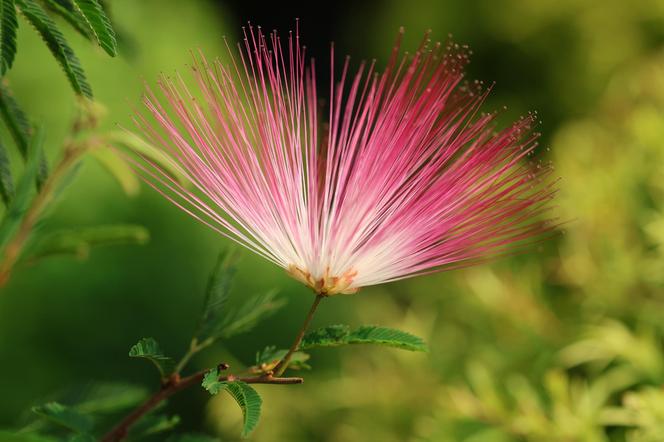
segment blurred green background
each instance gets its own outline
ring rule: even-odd
[[[325,62],[329,39],[356,61],[374,56],[384,63],[400,25],[406,26],[406,47],[413,47],[426,29],[432,28],[434,38],[444,39],[448,32],[474,50],[469,77],[497,82],[486,110],[508,106],[504,121],[536,109],[543,120],[541,156],[552,161],[561,180],[556,214],[567,222],[561,235],[529,253],[484,266],[364,289],[356,296],[333,298],[324,303],[313,325],[374,323],[399,328],[424,337],[431,344],[429,355],[358,346],[313,352],[313,369],[302,386],[258,386],[264,398],[263,420],[251,439],[259,441],[664,441],[664,2],[660,0],[558,0],[398,1],[338,2],[319,12],[313,4],[145,0],[110,0],[111,18],[122,36],[119,58],[111,59],[72,32],[67,34],[82,60],[98,101],[107,107],[106,129],[130,125],[131,107],[138,102],[144,80],[152,84],[159,72],[186,71],[190,49],[200,48],[211,57],[222,54],[222,35],[236,41],[246,20],[286,32],[300,16],[302,37],[315,56]],[[53,225],[80,226],[125,222],[144,224],[152,234],[148,245],[94,249],[86,261],[58,257],[18,269],[0,293],[0,427],[17,427],[23,422],[25,410],[84,380],[125,381],[158,388],[150,366],[127,357],[128,348],[142,336],[155,336],[171,355],[185,351],[200,309],[207,276],[219,249],[227,243],[144,186],[138,196],[129,199],[97,163],[89,159],[50,220]],[[277,287],[289,304],[259,327],[195,358],[191,370],[209,367],[222,360],[237,368],[252,363],[255,351],[269,344],[288,346],[311,301],[311,293],[274,266],[244,251],[233,293],[234,301]],[[32,28],[22,25],[19,36],[19,53],[8,80],[31,117],[46,124],[48,158],[56,159],[76,106],[67,82]],[[203,390],[193,389],[175,397],[167,407],[183,416],[181,428],[220,436],[221,440],[238,440],[241,416],[229,397],[210,398]]]

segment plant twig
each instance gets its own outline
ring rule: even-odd
[[[156,407],[160,403],[174,394],[187,388],[195,384],[200,384],[208,370],[203,370],[184,378],[180,378],[177,374],[172,375],[168,382],[163,385],[161,389],[128,415],[101,439],[102,442],[118,442],[124,439],[127,435],[130,428],[146,414]],[[219,378],[220,381],[241,381],[250,384],[275,384],[279,385],[298,384],[302,383],[304,379],[297,377],[275,377],[268,375],[249,377],[238,377],[231,375]],[[222,364],[218,367],[225,369],[229,366]]]
[[[327,296],[323,294],[317,294],[315,299],[295,340],[287,353],[275,367],[273,371],[274,376],[281,376],[286,369],[293,355],[298,349],[305,334],[308,328],[316,310],[322,299]]]
[[[197,338],[193,338],[187,351],[181,359],[176,365],[173,372],[179,374],[182,370],[188,363],[193,356],[202,350],[210,346],[215,340],[211,338],[206,339],[200,343]]]
[[[70,168],[76,164],[81,156],[84,152],[85,148],[71,146],[65,150],[62,158],[49,176],[43,184],[38,194],[36,195],[21,222],[16,233],[6,246],[0,264],[0,287],[4,286],[9,279],[12,271],[21,254],[23,248],[31,233],[34,226],[52,199],[60,181],[65,177]]]
[[[167,381],[163,384],[161,389],[128,415],[102,438],[101,442],[118,442],[123,440],[127,435],[130,428],[146,414],[156,407],[161,402],[178,392],[187,388],[192,385],[201,383],[208,370],[200,371],[187,377],[181,378],[179,372],[196,352],[208,345],[205,341],[198,343],[194,338],[188,351],[177,366],[174,372]],[[327,296],[323,294],[318,294],[315,299],[296,338],[288,352],[277,365],[272,373],[255,376],[241,376],[229,375],[218,379],[222,381],[242,381],[249,384],[275,384],[280,385],[299,384],[303,382],[302,377],[280,377],[287,367],[292,356],[297,350],[307,330],[316,310],[322,299]],[[220,364],[218,369],[227,369],[228,365]]]

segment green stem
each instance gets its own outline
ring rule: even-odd
[[[199,343],[197,338],[193,338],[191,342],[188,350],[176,365],[173,371],[173,374],[180,374],[180,373],[195,354],[208,347],[215,341],[211,337]]]
[[[33,200],[31,205],[28,209],[19,226],[17,232],[6,246],[0,265],[0,287],[6,284],[10,277],[13,269],[19,259],[24,246],[29,238],[33,228],[48,205],[52,201],[55,191],[58,187],[60,180],[64,178],[72,167],[78,162],[81,156],[85,151],[86,147],[78,147],[71,146],[65,148],[64,155],[55,168],[40,188],[39,192]]]
[[[296,338],[288,352],[276,366],[273,371],[274,376],[281,376],[286,369],[293,355],[298,349],[305,334],[308,328],[317,308],[321,301],[326,296],[322,294],[317,294],[315,299]]]

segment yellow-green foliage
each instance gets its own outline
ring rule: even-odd
[[[251,437],[258,441],[605,442],[664,442],[664,82],[664,3],[660,0],[542,0],[414,1],[388,0],[369,15],[348,15],[343,31],[357,47],[341,42],[336,46],[362,57],[387,55],[399,24],[407,26],[406,40],[413,42],[429,27],[440,38],[450,31],[476,51],[470,74],[498,82],[489,108],[508,103],[507,118],[537,107],[543,119],[544,146],[537,155],[554,163],[560,191],[555,212],[562,222],[560,235],[531,251],[488,265],[366,289],[357,295],[326,301],[313,327],[337,324],[380,324],[424,337],[430,353],[353,346],[313,350],[303,386],[257,388],[263,398],[262,420]],[[31,402],[83,377],[139,381],[133,362],[122,359],[137,336],[156,334],[169,354],[185,347],[203,301],[192,294],[202,293],[206,274],[220,245],[217,237],[172,208],[146,188],[131,202],[92,166],[84,171],[54,220],[99,223],[108,218],[147,225],[152,239],[147,247],[94,254],[87,263],[46,262],[17,275],[0,298],[0,355],[12,355],[13,363],[2,366],[0,385],[0,421],[8,427]],[[97,97],[108,105],[111,121],[129,125],[129,105],[138,101],[141,74],[151,83],[160,69],[170,72],[187,61],[186,49],[200,44],[213,56],[222,49],[216,14],[225,20],[232,41],[238,24],[207,2],[172,2],[172,7],[158,8],[159,2],[123,1],[111,2],[117,27],[136,40],[136,53],[115,63],[88,48],[80,52]],[[290,303],[254,332],[215,349],[207,359],[193,360],[199,370],[225,361],[234,368],[253,363],[256,349],[289,344],[312,295],[272,267],[251,256],[239,263],[235,293],[248,294],[279,287]],[[54,61],[35,70],[28,48],[16,60],[10,81],[30,112],[46,119],[50,139],[65,129],[66,111],[52,104],[68,100],[71,94]],[[193,412],[182,415],[185,427],[235,438],[243,417],[227,394],[212,398],[202,419]],[[203,409],[202,396],[183,397],[178,411]],[[19,46],[41,48],[35,35],[19,34]],[[303,23],[305,41],[317,40],[315,27]],[[57,80],[52,84],[39,81],[42,69]]]
[[[570,109],[550,136],[550,148],[540,153],[552,161],[561,179],[557,213],[563,223],[560,236],[539,251],[484,267],[368,291],[352,304],[357,316],[364,321],[379,317],[395,326],[424,335],[432,345],[430,361],[416,355],[347,351],[328,379],[294,392],[296,406],[267,408],[260,440],[301,440],[332,422],[320,440],[442,441],[651,442],[664,440],[664,197],[664,46],[650,44],[641,23],[645,20],[662,27],[664,18],[661,2],[611,2],[601,6],[595,2],[545,2],[511,1],[500,7],[489,1],[492,12],[477,18],[490,22],[487,32],[530,51],[540,50],[541,37],[556,23],[564,22],[570,29],[559,37],[575,40],[569,54],[551,53],[549,81],[558,83],[558,107]],[[234,423],[224,412],[228,404],[214,403],[210,409],[210,421],[223,430]],[[419,23],[431,19],[409,4],[404,20]],[[265,391],[267,404],[282,397],[279,392]],[[301,425],[293,428],[289,421],[300,418]],[[401,2],[394,2],[394,11],[401,11]]]

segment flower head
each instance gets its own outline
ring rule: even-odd
[[[229,61],[208,63],[204,57],[196,57],[192,70],[196,87],[188,87],[180,76],[159,79],[160,98],[149,88],[143,99],[149,116],[138,113],[135,120],[147,140],[161,148],[188,184],[184,185],[148,158],[139,155],[132,161],[149,183],[171,201],[203,223],[276,264],[320,294],[354,293],[361,287],[470,264],[507,251],[550,229],[538,218],[555,191],[545,178],[550,168],[525,161],[536,146],[537,135],[529,132],[536,119],[530,115],[496,132],[495,115],[478,112],[489,90],[464,81],[463,70],[468,59],[465,48],[451,42],[430,44],[428,36],[412,55],[400,55],[401,32],[386,67],[379,73],[374,62],[362,62],[354,75],[347,57],[335,81],[334,48],[330,58],[332,77],[327,108],[320,106],[313,59],[308,63],[297,32],[283,42],[276,31],[268,35],[249,25],[236,53],[228,47]]]

